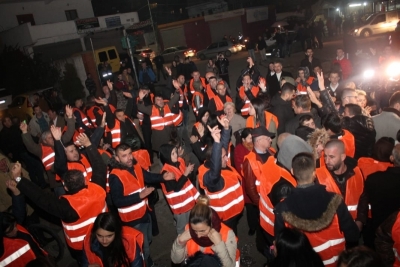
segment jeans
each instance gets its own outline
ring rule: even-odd
[[[188,125],[189,119],[189,109],[182,109],[183,117],[183,125],[186,126]]]
[[[185,230],[185,226],[188,224],[189,220],[190,211],[188,211],[188,212],[180,214],[175,214],[173,215],[175,222],[176,220],[176,226],[178,236],[180,234],[182,234]]]
[[[133,227],[143,233],[144,238],[143,247],[143,253],[144,259],[146,262],[146,266],[151,266],[154,264],[153,263],[150,256],[150,244],[152,240],[152,224],[151,217],[148,212],[147,212],[145,216],[147,216],[149,221],[150,222],[144,223],[139,223]]]

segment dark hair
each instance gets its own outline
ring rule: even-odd
[[[252,106],[254,107],[256,115],[256,123],[259,123],[259,126],[266,127],[265,111],[266,109],[264,101],[261,98],[257,97],[258,98],[254,98],[250,101]]]
[[[390,162],[390,157],[395,144],[395,140],[393,138],[387,137],[381,137],[375,144],[373,148],[372,157],[373,158],[381,162]]]
[[[354,104],[348,103],[350,104],[346,104],[344,107],[348,109],[349,114],[353,116],[358,115],[362,115],[362,109],[359,105],[355,104]]]
[[[98,215],[94,223],[91,231],[90,242],[92,245],[96,240],[96,231],[100,228],[110,232],[114,233],[115,237],[113,241],[107,248],[109,251],[109,259],[101,259],[104,261],[108,261],[110,266],[121,266],[130,267],[130,261],[126,252],[123,241],[122,228],[122,224],[118,216],[110,212],[105,212],[107,213],[102,213]]]
[[[5,236],[6,231],[12,226],[14,226],[16,223],[17,222],[15,216],[7,212],[1,212],[1,231],[2,229],[1,235],[4,236]]]
[[[399,130],[396,135],[396,139],[399,143],[400,141],[400,130]]]
[[[313,68],[313,70],[317,67],[319,67],[321,69],[323,68],[319,65],[315,65]]]
[[[36,110],[34,109],[39,107],[40,109],[40,106],[39,105],[35,105],[31,108],[34,110]]]
[[[336,134],[340,134],[342,131],[341,120],[339,116],[338,115],[334,113],[331,113],[327,115],[323,124],[323,125],[326,130],[330,130],[334,133]]]
[[[384,266],[384,265],[381,259],[377,253],[368,248],[364,246],[360,246],[344,251],[340,254],[338,261],[338,265],[336,266],[340,266],[344,265],[347,267],[379,267]]]
[[[114,115],[115,114],[119,112],[126,112],[122,109],[117,109],[114,111]]]
[[[313,249],[308,239],[305,234],[295,229],[288,228],[284,228],[276,237],[276,245],[277,255],[275,259],[276,266],[280,266],[301,267],[323,267],[324,265],[320,257]]]
[[[285,83],[284,84],[281,89],[281,94],[290,93],[290,94],[294,92],[293,91],[297,90],[295,89],[294,85],[291,84],[287,82]]]
[[[400,91],[398,91],[394,93],[393,94],[390,98],[389,101],[389,106],[392,107],[397,103],[400,103]]]
[[[311,108],[311,101],[308,95],[299,95],[295,98],[294,102],[296,107],[299,107],[303,109],[304,111],[312,109]]]
[[[303,124],[305,121],[314,120],[313,116],[312,116],[308,114],[304,115],[299,118],[299,125],[302,126],[303,126]]]
[[[222,265],[220,259],[217,255],[213,254],[206,254],[199,251],[192,256],[188,258],[185,265],[183,266],[188,267],[221,267]]]
[[[292,160],[292,164],[293,174],[297,181],[307,181],[312,177],[312,173],[314,172],[316,167],[316,163],[313,154],[304,152],[296,155]]]
[[[174,149],[176,149],[176,147],[174,145],[170,144],[162,144],[159,149],[159,155],[160,161],[164,166],[164,164],[168,164],[172,165],[173,163],[171,159],[171,155]]]
[[[69,192],[76,192],[85,187],[85,178],[83,172],[79,170],[68,170],[63,176],[63,180],[64,184],[67,188]]]
[[[86,99],[87,102],[95,102],[95,96],[93,95],[89,95]]]
[[[250,133],[251,135],[251,133],[253,129],[251,128],[244,128],[241,132],[240,137],[242,138],[240,139],[245,139]]]
[[[49,107],[47,111],[47,112],[51,111],[56,113],[58,116],[58,114],[57,110],[53,107]]]

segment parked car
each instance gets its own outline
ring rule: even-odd
[[[165,62],[172,62],[176,56],[181,57],[179,58],[192,57],[196,55],[196,53],[195,55],[196,50],[189,48],[185,46],[173,46],[175,47],[170,47],[165,49],[161,54],[163,57]]]
[[[98,66],[99,64],[107,61],[112,68],[112,72],[115,73],[119,71],[120,65],[120,59],[119,55],[115,46],[111,46],[109,47],[105,47],[98,49],[94,50],[96,65]]]
[[[271,39],[266,40],[268,47],[267,45],[266,52],[266,56],[269,57],[279,57],[279,50],[276,44],[276,40],[273,40],[273,37],[269,38]],[[289,31],[289,41],[291,42],[290,53],[291,54],[299,52],[302,52],[302,48],[301,43],[297,40],[296,33],[292,31]]]
[[[363,25],[354,29],[353,36],[368,37],[375,34],[379,34],[394,31],[400,18],[400,10],[393,10],[395,11],[381,12],[370,15],[365,21]]]
[[[217,56],[217,54],[221,53],[225,55],[227,57],[231,56],[232,53],[237,53],[237,50],[235,46],[232,42],[225,40],[217,42],[216,42],[209,45],[206,49],[199,51],[198,51],[196,55],[199,59],[204,60],[207,58],[212,58]]]
[[[139,49],[134,52],[135,56],[140,61],[138,62],[142,62],[143,61],[145,57],[150,57],[151,62],[155,56],[155,52],[152,49],[148,48],[142,48],[144,49]]]

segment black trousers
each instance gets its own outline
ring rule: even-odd
[[[237,226],[242,215],[242,213],[239,214],[225,221],[223,221],[224,224],[231,228],[234,232],[237,237]]]
[[[246,216],[248,225],[250,230],[256,230],[259,225],[259,208],[256,206],[250,203],[246,203],[245,205],[246,209]]]

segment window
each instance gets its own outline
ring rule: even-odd
[[[110,28],[117,27],[121,26],[121,23],[120,16],[114,16],[116,17],[111,17],[105,18],[105,20],[107,28]]]
[[[108,50],[108,54],[109,60],[112,60],[117,58],[117,55],[115,50],[113,48],[112,50]]]
[[[384,14],[380,14],[382,15],[378,15],[371,24],[371,25],[375,25],[379,23],[387,21],[386,20],[386,15]]]
[[[172,53],[174,50],[170,48],[171,49],[167,49],[162,53],[165,54]]]
[[[15,98],[14,98],[11,104],[10,103],[10,107],[15,107],[23,105],[25,101],[25,97],[19,96]]]
[[[218,43],[214,43],[210,45],[207,49],[214,49],[218,47]]]
[[[105,51],[101,52],[98,53],[98,54],[100,62],[104,62],[109,60],[108,59],[107,55]]]
[[[67,21],[74,20],[78,18],[78,14],[76,9],[72,10],[66,10],[65,12],[67,20]]]
[[[221,42],[219,42],[219,47],[223,47],[228,46],[228,43],[225,41]]]
[[[398,19],[397,13],[398,12],[395,11],[387,13],[387,15],[388,21],[392,22],[393,21],[397,21]]]

